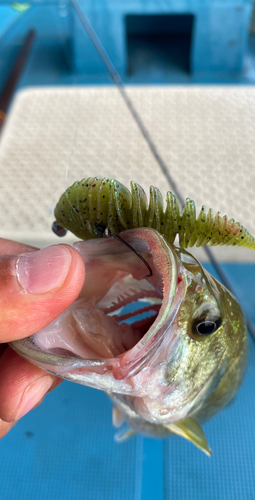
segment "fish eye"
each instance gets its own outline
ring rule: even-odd
[[[192,333],[193,333],[195,337],[199,337],[200,338],[208,336],[216,332],[221,325],[222,321],[220,317],[213,317],[205,316],[207,317],[197,319],[193,322],[192,329]]]

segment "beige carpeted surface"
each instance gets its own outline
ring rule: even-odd
[[[1,137],[0,146],[0,177],[1,181],[0,198],[0,235],[44,247],[51,243],[75,241],[70,235],[60,240],[51,231],[54,207],[66,184],[66,171],[68,164],[67,186],[80,179],[91,176],[107,176],[116,178],[128,187],[131,179],[142,185],[148,193],[150,184],[158,187],[164,195],[171,188],[116,88],[110,87],[42,87],[23,90],[17,94]],[[199,210],[203,204],[237,219],[255,235],[255,87],[175,87],[128,87],[127,91],[183,196],[193,198]],[[216,255],[223,260],[255,260],[255,252],[239,248],[215,248]],[[198,249],[195,255],[205,260],[204,252]]]

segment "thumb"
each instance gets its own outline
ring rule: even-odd
[[[8,255],[0,256],[0,316],[1,320],[0,327],[0,343],[8,342],[31,335],[43,328],[68,307],[79,296],[85,277],[85,269],[83,261],[79,253],[69,245],[54,245],[25,255]]]

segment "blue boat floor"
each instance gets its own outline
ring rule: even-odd
[[[144,42],[139,51],[139,43],[136,51],[131,45],[130,64],[130,72],[122,76],[125,85],[134,85],[187,84],[214,84],[255,85],[255,59],[254,55],[255,35],[250,35],[249,42],[244,59],[242,71],[238,73],[234,72],[222,73],[191,74],[185,68],[185,62],[178,51],[179,43],[171,58],[167,60],[164,51],[157,47],[152,49],[149,40]],[[103,85],[112,84],[112,80],[106,71],[100,74],[90,74],[76,73],[72,68],[73,64],[71,55],[70,42],[63,37],[52,36],[46,40],[36,39],[21,77],[18,83],[18,89],[30,86],[53,85]],[[20,46],[18,42],[11,44],[6,44],[1,51],[0,60],[0,91],[3,86]],[[95,58],[99,57],[95,52]]]
[[[236,499],[253,500],[255,496],[255,344],[251,337],[249,363],[245,380],[233,404],[203,427],[214,455],[210,459],[190,443],[179,437],[162,440],[148,439],[138,435],[122,444],[116,444],[113,439],[115,431],[111,422],[111,402],[104,393],[69,382],[64,382],[55,390],[47,396],[42,404],[19,421],[9,434],[0,443],[0,500],[38,499],[71,500],[83,499],[90,500],[171,500],[195,499],[200,500],[232,500]],[[254,279],[255,275],[255,266],[250,264],[226,264],[224,267],[251,317],[255,321],[254,305],[255,299]],[[212,266],[206,263],[206,268],[212,273]]]

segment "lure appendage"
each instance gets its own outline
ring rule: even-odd
[[[218,211],[214,216],[211,208],[207,211],[203,205],[197,217],[195,202],[187,198],[181,215],[178,197],[169,191],[166,196],[166,207],[164,211],[162,193],[156,188],[151,186],[149,201],[142,187],[131,181],[131,193],[125,186],[113,179],[96,177],[81,180],[76,182],[63,193],[55,209],[55,215],[57,222],[83,240],[103,237],[102,227],[108,228],[110,234],[116,234],[129,229],[143,227],[153,228],[163,235],[169,243],[174,243],[176,236],[179,235],[179,244],[182,249],[194,246],[215,245],[236,245],[255,249],[255,238],[238,222],[233,219],[228,219],[226,215],[222,217]]]

